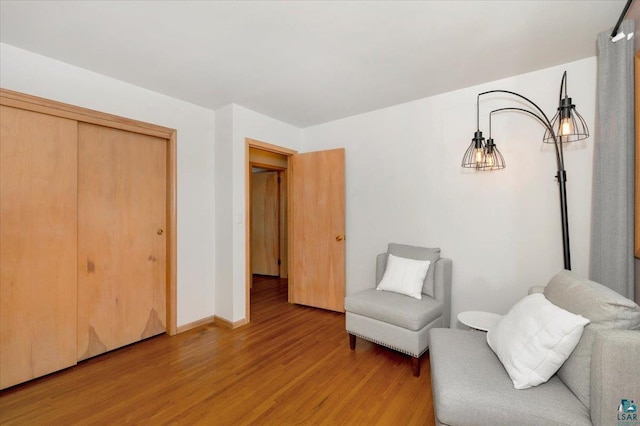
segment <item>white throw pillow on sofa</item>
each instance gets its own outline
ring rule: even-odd
[[[389,291],[406,295],[417,299],[421,299],[423,284],[431,262],[398,257],[389,253],[385,272],[382,279],[378,285],[377,290]]]
[[[546,382],[558,370],[578,344],[585,325],[589,323],[588,319],[560,308],[548,301],[543,294],[532,294],[519,301],[487,334],[487,342],[498,357],[511,378],[516,389],[526,389]]]

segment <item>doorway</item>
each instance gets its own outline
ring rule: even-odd
[[[250,322],[251,294],[255,275],[257,282],[263,283],[274,280],[280,283],[288,283],[288,256],[289,241],[288,232],[289,228],[288,217],[288,166],[289,158],[295,151],[247,138],[246,143],[246,263],[246,319]],[[289,300],[290,289],[286,288],[287,300]]]
[[[286,215],[279,240],[286,253],[280,255],[281,262],[286,264],[288,302],[318,308],[344,312],[345,272],[345,149],[341,148],[298,154],[294,151],[266,143],[245,138],[245,218],[245,307],[246,321],[250,322],[250,308],[252,275],[251,268],[251,183],[254,167],[270,170],[284,171],[285,184],[281,185],[280,194],[287,194]],[[274,165],[267,157],[271,159],[277,158],[280,163]]]

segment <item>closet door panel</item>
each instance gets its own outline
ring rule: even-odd
[[[76,364],[77,354],[76,334],[77,292],[77,167],[77,125],[76,121],[9,107],[0,106],[0,121],[0,389]]]
[[[279,212],[280,213],[278,171],[265,171],[251,174],[251,273],[260,275],[279,276],[280,272],[279,262],[280,252]]]
[[[78,359],[85,359],[166,331],[166,153],[167,141],[163,139],[80,122],[78,129],[78,306]]]

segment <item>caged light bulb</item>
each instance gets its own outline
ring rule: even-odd
[[[476,148],[475,151],[475,159],[476,163],[482,163],[484,159],[484,155],[483,150],[482,148]]]
[[[573,132],[573,125],[571,120],[570,117],[566,117],[568,118],[563,119],[560,124],[560,136],[567,136],[572,134]]]

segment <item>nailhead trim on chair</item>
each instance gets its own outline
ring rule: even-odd
[[[422,356],[428,349],[428,347],[423,350],[419,355],[415,355],[415,354],[399,348],[389,345],[379,341],[347,330],[348,334],[350,334],[363,339],[371,342],[388,348],[402,353],[410,356],[418,358]]]

